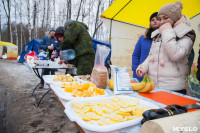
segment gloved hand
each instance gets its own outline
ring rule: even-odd
[[[136,70],[136,74],[141,77],[147,73],[147,67],[142,65],[139,65],[137,69]]]
[[[168,29],[172,29],[172,27],[170,23],[166,23],[162,25],[159,27],[159,31],[162,35],[162,32]]]

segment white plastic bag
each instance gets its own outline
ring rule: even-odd
[[[95,56],[95,62],[93,70],[91,76],[91,82],[92,82],[99,88],[106,89],[108,82],[109,78],[108,77],[108,73],[107,68],[103,65],[105,65],[105,61],[110,51],[110,48],[106,46],[102,45],[97,44],[99,45],[97,45],[97,50]]]
[[[118,66],[111,65],[112,71],[113,69],[114,83],[114,94],[128,94],[133,93],[133,92],[130,80],[128,69],[126,67],[122,68],[116,67]]]

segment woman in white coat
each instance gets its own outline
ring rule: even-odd
[[[142,76],[148,72],[150,77],[155,83],[158,88],[170,90],[185,94],[186,94],[186,89],[188,86],[187,82],[188,72],[188,57],[190,53],[194,43],[195,39],[195,33],[193,29],[189,25],[188,18],[181,13],[183,6],[180,1],[175,1],[177,2],[166,4],[159,10],[158,15],[161,21],[160,23],[161,25],[159,29],[153,32],[151,36],[153,40],[149,55],[145,61],[137,68],[136,72],[138,76]]]

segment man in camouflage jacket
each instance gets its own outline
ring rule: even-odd
[[[74,63],[77,68],[77,75],[82,75],[91,74],[94,64],[95,56],[95,52],[93,48],[93,44],[92,39],[89,34],[87,30],[88,30],[88,26],[83,23],[76,21],[71,20],[67,20],[65,24],[64,25],[65,31],[64,35],[64,39],[60,46],[61,48],[61,50],[69,49],[73,49],[75,52],[76,56],[74,60]]]

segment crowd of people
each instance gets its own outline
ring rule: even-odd
[[[147,72],[150,77],[155,83],[156,87],[169,90],[175,91],[181,93],[186,94],[188,76],[190,73],[194,57],[194,53],[193,46],[196,36],[194,31],[189,24],[189,20],[187,16],[182,14],[183,4],[179,1],[175,1],[177,2],[167,4],[161,7],[159,11],[154,13],[150,17],[150,22],[145,34],[140,37],[135,47],[134,51],[132,55],[132,65],[133,77],[138,79],[139,81],[143,81],[143,77]],[[57,50],[59,54],[59,50],[73,49],[76,55],[74,61],[73,59],[70,63],[74,64],[77,68],[77,74],[82,75],[91,74],[94,64],[95,56],[95,52],[93,48],[92,38],[90,36],[88,32],[88,28],[86,24],[76,21],[71,20],[67,20],[64,25],[57,28],[51,28],[47,34],[42,40],[39,48],[45,50],[43,51],[48,51],[50,56],[53,50]],[[42,70],[42,75],[46,75],[50,72],[55,75],[55,70],[46,70]],[[41,80],[40,88],[42,88],[44,84],[44,80]],[[200,71],[197,72],[197,79],[200,79]],[[200,66],[200,56],[198,59],[198,69]]]
[[[49,53],[49,57],[51,57],[53,51],[56,50],[58,54],[59,52],[60,54],[60,50],[73,49],[75,52],[75,59],[72,60],[67,63],[74,64],[77,68],[77,75],[84,75],[91,74],[94,64],[95,56],[95,52],[93,48],[93,44],[92,39],[89,34],[87,30],[88,30],[88,28],[86,24],[76,21],[71,20],[67,20],[64,25],[64,27],[62,26],[58,27],[57,29],[53,28],[50,29],[42,39],[41,43],[39,46],[39,48]],[[51,75],[55,75],[55,69],[42,69],[42,71],[41,76],[45,75],[49,75],[51,71]],[[41,79],[41,83],[39,87],[39,88],[43,88],[44,86],[44,81],[45,80]]]

